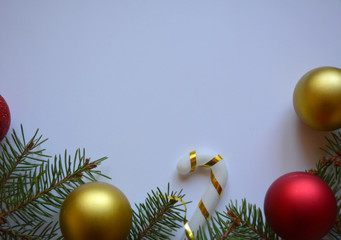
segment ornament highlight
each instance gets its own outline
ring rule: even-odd
[[[304,123],[316,130],[329,131],[335,130],[341,128],[341,69],[333,67],[320,67],[312,70],[307,73],[300,79],[295,88],[293,98],[294,107],[297,114]]]
[[[102,182],[90,182],[82,185],[70,193],[65,200],[62,206],[59,217],[61,230],[65,240],[122,240],[126,239],[132,225],[132,211],[128,200],[120,190],[112,185]]]
[[[210,168],[211,172],[210,182],[197,207],[190,221],[189,220],[190,231],[185,227],[187,239],[193,239],[189,236],[198,231],[200,226],[204,226],[210,216],[214,211],[220,199],[220,197],[226,185],[227,179],[227,170],[225,162],[219,154],[215,156],[211,154],[199,154],[197,155],[196,151],[192,151],[190,154],[184,157],[178,162],[177,166],[177,170],[181,175],[185,175],[195,171],[197,167],[201,167]]]
[[[9,130],[10,124],[11,119],[10,112],[9,108],[4,98],[0,95],[0,140],[1,142]]]
[[[316,176],[305,172],[292,172],[282,176],[272,183],[266,194],[264,204],[264,212],[268,223],[278,235],[287,240],[319,240],[329,232],[336,220],[337,214],[337,203],[334,194],[330,188],[323,180]]]

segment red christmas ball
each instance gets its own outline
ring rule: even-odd
[[[0,141],[4,138],[7,133],[10,126],[10,118],[11,120],[9,108],[4,98],[0,95]]]
[[[329,232],[335,222],[337,215],[337,204],[336,199],[332,190],[323,180],[316,176],[305,172],[292,172],[282,176],[272,183],[266,194],[264,204],[264,210],[267,222],[278,235],[287,240],[319,240]]]

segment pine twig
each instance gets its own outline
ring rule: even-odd
[[[15,169],[18,165],[19,164],[20,164],[22,160],[24,160],[26,155],[28,155],[31,150],[32,150],[34,146],[34,142],[29,143],[31,144],[26,145],[24,151],[18,156],[17,156],[16,160],[11,169],[10,168],[6,175],[3,179],[1,184],[0,189],[3,189],[6,183]]]
[[[184,219],[181,215],[184,211],[181,207],[183,207],[182,204],[175,200],[174,198],[183,199],[184,195],[183,196],[182,191],[178,192],[170,192],[168,184],[168,190],[166,193],[162,193],[158,187],[156,192],[152,191],[151,194],[147,194],[147,197],[144,203],[134,204],[138,211],[133,211],[133,225],[128,238],[130,240],[153,239],[169,239],[170,236],[174,236],[173,232],[182,227]]]
[[[254,205],[248,203],[243,198],[241,207],[238,207],[237,203],[229,205],[227,212],[228,217],[232,223],[236,223],[235,230],[239,230],[238,227],[242,228],[244,232],[246,229],[249,235],[254,235],[255,239],[271,240],[276,238],[274,232],[270,230],[270,228],[267,223],[263,221],[263,214],[261,210]]]
[[[239,226],[240,226],[240,220],[236,218],[233,222],[230,223],[228,228],[224,234],[219,240],[223,240],[227,239],[232,232]]]
[[[6,212],[2,212],[0,216],[2,218],[14,213],[14,212],[24,208],[25,207],[29,204],[35,201],[45,195],[46,195],[56,189],[70,181],[75,181],[79,180],[82,175],[81,173],[88,171],[96,167],[96,165],[94,164],[85,163],[85,164],[82,168],[60,180],[54,184],[53,184],[44,190],[36,193],[36,194],[20,204],[12,208],[7,210]]]
[[[19,233],[4,229],[1,229],[0,227],[0,232],[4,233],[5,235],[10,236],[13,238],[19,238],[25,240],[35,240],[37,239],[24,235],[23,235]]]
[[[337,201],[338,210],[337,219],[334,226],[330,232],[330,236],[334,239],[341,239],[341,167],[340,169],[341,163],[341,131],[336,133],[331,133],[331,135],[325,138],[327,142],[327,144],[324,148],[320,148],[328,155],[319,160],[316,165],[315,169],[310,169],[308,172],[315,175],[319,177],[327,183],[333,191]]]
[[[263,214],[261,210],[254,205],[247,203],[245,199],[243,199],[240,207],[237,202],[232,202],[226,206],[226,212],[216,212],[216,216],[211,218],[208,222],[208,230],[206,231],[202,228],[200,228],[196,236],[197,239],[201,239],[220,240],[230,239],[232,240],[251,239],[274,240],[278,240],[279,238],[266,222],[263,219]]]

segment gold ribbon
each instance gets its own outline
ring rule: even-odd
[[[198,205],[198,206],[201,211],[201,212],[205,218],[206,219],[210,218],[209,217],[209,215],[208,211],[205,206],[203,202],[202,203],[202,199],[201,199]]]
[[[221,186],[215,176],[211,168],[211,181],[214,187],[219,195],[219,198],[221,195],[223,190]],[[216,155],[215,157],[208,162],[202,166],[208,168],[213,166],[217,163],[222,160],[222,157],[220,155]]]
[[[203,165],[203,167],[209,168],[210,167],[211,167],[217,163],[221,160],[222,160],[222,157],[219,155],[216,156],[208,162]]]
[[[193,172],[195,170],[196,166],[196,151],[192,151],[191,153],[190,151],[190,158],[191,166],[191,170],[189,171]]]
[[[191,230],[189,226],[188,222],[186,218],[187,212],[187,208],[186,204],[181,198],[173,196],[162,196],[156,195],[156,197],[162,197],[181,202],[184,206],[185,210],[184,219],[184,226],[186,235],[188,240],[195,240],[194,235]]]
[[[215,174],[214,176],[212,169],[211,171],[211,181],[214,187],[219,195],[220,198],[221,195],[223,190],[217,179],[215,178]]]

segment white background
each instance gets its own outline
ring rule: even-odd
[[[301,124],[293,109],[292,96],[296,83],[304,73],[316,67],[325,66],[341,67],[341,0],[279,0],[159,1],[154,0],[108,1],[30,1],[0,0],[0,94],[6,99],[12,114],[11,128],[18,130],[22,122],[28,136],[38,128],[43,135],[49,139],[45,146],[50,155],[62,153],[66,147],[71,154],[78,148],[85,148],[91,158],[110,157],[99,169],[112,178],[109,182],[121,189],[132,204],[144,201],[147,192],[158,187],[165,190],[169,181],[173,190],[185,189],[186,199],[194,201],[188,207],[190,217],[209,182],[209,172],[202,171],[187,178],[180,178],[175,170],[178,159],[195,149],[219,154],[226,159],[229,174],[227,186],[217,210],[224,210],[224,206],[231,200],[246,198],[261,207],[267,188],[278,177],[286,172],[310,169],[323,153],[318,149],[325,144],[323,137],[329,133],[315,131]]]

